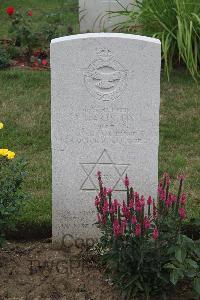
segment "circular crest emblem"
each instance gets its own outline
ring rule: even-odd
[[[84,73],[84,78],[85,84],[88,90],[92,96],[99,100],[106,101],[114,100],[118,98],[125,88],[127,81],[127,72],[120,63],[113,58],[111,51],[107,49],[104,49],[98,52],[98,58],[91,63],[88,68]]]

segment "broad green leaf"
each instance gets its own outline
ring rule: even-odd
[[[179,275],[178,270],[173,270],[170,274],[170,280],[172,283],[172,284],[176,285],[177,281],[178,283]]]
[[[185,249],[186,248],[181,247],[183,248],[177,247],[175,253],[175,258],[181,263],[185,260],[187,253]]]
[[[187,259],[186,262],[192,267],[196,269],[197,267],[198,269],[198,265],[197,262],[191,259]]]

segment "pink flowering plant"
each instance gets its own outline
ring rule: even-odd
[[[174,286],[180,281],[187,278],[192,281],[193,287],[195,292],[200,294],[200,270],[199,263],[200,259],[199,248],[199,244],[181,233],[182,222],[186,217],[186,194],[182,192],[184,179],[182,175],[179,179],[179,186],[177,196],[170,191],[171,181],[168,174],[164,174],[163,178],[158,187],[158,198],[156,202],[150,195],[147,199],[143,195],[139,195],[129,184],[129,179],[126,174],[124,181],[126,189],[126,200],[120,202],[116,199],[112,199],[112,190],[103,186],[101,173],[100,170],[97,174],[99,185],[99,192],[95,199],[95,204],[97,211],[97,224],[100,229],[102,234],[99,244],[99,250],[102,257],[102,261],[106,267],[106,271],[112,279],[113,283],[117,285],[126,299],[142,293],[148,298],[152,294],[164,292],[169,285]]]

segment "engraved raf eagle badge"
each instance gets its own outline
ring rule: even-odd
[[[103,49],[98,52],[98,58],[91,63],[88,68],[84,73],[84,78],[85,84],[90,94],[98,100],[107,101],[113,100],[117,99],[124,90],[126,86],[127,82],[127,73],[128,73],[120,63],[114,59],[112,55],[110,50],[106,49]]]

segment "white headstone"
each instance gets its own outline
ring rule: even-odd
[[[104,31],[108,32],[112,31],[115,26],[121,22],[126,20],[126,17],[123,16],[111,15],[107,12],[125,11],[126,9],[130,10],[133,6],[131,4],[134,0],[117,0],[119,1],[113,0],[79,0],[79,9],[80,31],[81,33],[92,32],[100,32]]]
[[[53,202],[53,243],[60,243],[64,235],[69,234],[74,237],[93,238],[98,236],[98,230],[93,224],[96,220],[94,201],[98,188],[96,173],[99,169],[103,174],[103,181],[107,188],[111,187],[114,191],[114,197],[125,197],[125,188],[123,184],[123,179],[127,173],[135,190],[146,196],[150,195],[155,196],[157,191],[159,128],[160,80],[160,41],[156,39],[126,34],[108,33],[99,33],[69,36],[52,40],[51,46],[52,116]]]

